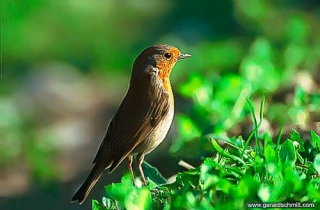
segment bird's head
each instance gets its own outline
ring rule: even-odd
[[[169,78],[172,69],[176,63],[178,61],[182,59],[191,57],[191,54],[185,54],[181,53],[179,49],[173,46],[165,44],[159,44],[148,47],[144,50],[140,54],[136,59],[133,66],[132,76],[139,74],[139,75],[144,74],[141,72],[147,73],[153,69],[158,69],[158,75],[160,79],[164,79]]]

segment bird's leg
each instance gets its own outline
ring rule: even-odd
[[[134,179],[134,175],[132,167],[133,160],[133,156],[128,156],[127,161],[127,166],[131,174],[132,178],[132,182],[135,187]]]
[[[144,160],[144,155],[142,154],[138,154],[137,157],[137,162],[138,166],[142,179],[144,185],[147,186],[147,181],[146,181],[142,167],[142,164]]]

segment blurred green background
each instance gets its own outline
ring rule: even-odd
[[[62,1],[38,0],[22,1],[13,0],[0,2],[2,18],[1,32],[2,66],[2,77],[0,81],[0,209],[90,209],[92,198],[100,198],[103,193],[103,186],[112,182],[118,182],[126,170],[123,165],[112,175],[105,174],[95,187],[85,203],[81,206],[70,203],[70,199],[91,168],[91,161],[110,120],[126,91],[133,61],[144,48],[155,43],[166,43],[176,46],[183,52],[192,54],[193,58],[177,64],[171,76],[176,102],[176,118],[166,141],[145,159],[160,170],[167,178],[184,169],[176,165],[181,158],[195,165],[212,153],[200,137],[206,134],[233,135],[247,135],[252,129],[246,97],[249,97],[258,108],[263,94],[267,97],[264,124],[263,128],[275,135],[282,120],[286,123],[285,131],[293,127],[306,132],[312,129],[319,133],[320,109],[320,4],[318,0],[252,0],[214,1],[204,0],[196,2],[191,0],[163,1],[130,0],[110,1],[80,1],[72,0]]]

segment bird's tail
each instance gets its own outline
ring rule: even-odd
[[[96,163],[93,167],[90,173],[84,182],[81,186],[73,196],[71,200],[71,202],[77,201],[78,199],[79,204],[82,204],[100,177],[105,168],[103,164]]]

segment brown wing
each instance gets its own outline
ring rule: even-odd
[[[157,75],[151,74],[148,86],[140,89],[131,87],[110,124],[107,132],[93,161],[93,163],[104,162],[107,168],[112,163],[110,169],[110,173],[121,163],[123,159],[127,157],[133,149],[143,141],[148,135],[159,123],[169,111],[170,106],[169,95],[157,79]]]

